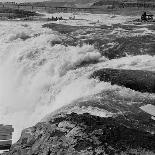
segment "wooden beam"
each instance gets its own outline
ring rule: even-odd
[[[3,131],[5,132],[0,132],[0,136],[2,135],[9,136],[7,135],[12,135],[12,132],[7,132]],[[0,138],[0,140],[1,140],[1,139]]]
[[[10,145],[12,144],[12,140],[7,140],[5,141],[0,141],[0,146],[5,145],[11,144]]]
[[[1,128],[0,126],[0,136],[2,132],[3,133],[11,133],[15,130],[12,129],[9,129]]]
[[[13,128],[5,127],[0,127],[0,132],[3,131],[9,132],[13,132],[15,130]]]
[[[0,124],[0,131],[8,131],[13,132],[14,130],[12,126],[13,125],[4,125]]]
[[[0,141],[0,150],[6,150],[10,149],[10,148],[12,144],[12,140],[9,140],[5,141]]]
[[[0,150],[6,150],[10,149],[10,148],[12,144],[12,139],[11,141],[12,137],[12,133],[14,130],[12,126],[13,125],[6,125],[0,124]]]
[[[5,150],[9,150],[11,146],[10,144],[6,144],[8,145],[6,145],[1,146],[0,144],[0,150],[3,150],[1,151]]]
[[[0,140],[8,140],[12,139],[12,135],[10,134],[6,135],[0,135]]]

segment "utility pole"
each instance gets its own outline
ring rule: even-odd
[[[115,15],[115,2],[118,0],[114,1],[116,0],[112,0],[112,13],[114,17]]]
[[[145,11],[146,11],[145,8],[145,0],[143,0],[143,6]]]

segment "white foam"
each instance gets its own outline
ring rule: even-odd
[[[155,71],[155,56],[145,55],[140,55],[134,56],[126,55],[128,56],[116,59],[111,60],[98,64],[98,68],[108,68],[125,69],[140,70]]]
[[[89,63],[93,61],[100,61],[101,55],[93,46],[85,45],[82,47],[67,47],[60,45],[51,46],[51,41],[61,40],[61,36],[54,34],[52,30],[41,28],[40,23],[27,23],[26,27],[21,23],[12,23],[7,25],[5,21],[4,23],[1,23],[1,29],[3,29],[0,34],[0,65],[0,114],[0,123],[11,124],[15,127],[14,141],[18,139],[20,134],[21,129],[33,125],[41,119],[47,114],[64,105],[83,96],[95,93],[95,88],[97,84],[94,79],[89,81],[85,76],[89,73],[84,69],[75,69],[84,62]]]
[[[150,104],[148,104],[139,108],[143,109],[142,110],[150,114],[151,115],[155,116],[155,106]],[[152,118],[154,118],[153,116]]]

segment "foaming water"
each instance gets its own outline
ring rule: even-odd
[[[107,68],[124,69],[141,70],[152,71],[154,72],[155,70],[155,56],[145,55],[140,55],[134,56],[126,55],[128,56],[116,59],[111,60],[104,62],[102,62],[97,65],[99,69],[100,68]]]
[[[51,46],[51,42],[54,41],[59,40],[61,36],[59,36],[49,29],[41,28],[41,23],[27,23],[26,26],[21,23],[14,23],[10,24],[4,22],[1,26],[0,40],[0,79],[0,123],[11,124],[15,127],[15,131],[13,140],[15,141],[19,138],[21,130],[39,121],[45,115],[78,98],[92,94],[99,91],[98,82],[94,80],[88,80],[87,75],[90,71],[78,66],[83,63],[88,63],[94,61],[100,61],[101,55],[93,46],[85,45],[82,47],[67,47],[60,45]]]
[[[66,47],[62,45],[52,45],[52,41],[61,41],[61,36],[49,29],[43,28],[41,27],[41,23],[33,22],[24,24],[21,22],[1,22],[0,29],[0,123],[11,124],[15,127],[15,132],[13,136],[14,143],[19,137],[22,129],[33,125],[42,119],[47,114],[52,112],[57,109],[78,99],[83,97],[92,96],[105,90],[116,90],[123,96],[129,95],[134,96],[147,96],[148,94],[135,93],[134,91],[121,87],[113,86],[109,83],[101,82],[95,79],[89,79],[89,76],[92,72],[101,67],[124,68],[138,68],[151,70],[154,65],[154,57],[150,56],[140,56],[120,58],[119,60],[109,60],[104,57],[91,45],[84,45],[81,47],[77,46],[77,47],[70,46]]]

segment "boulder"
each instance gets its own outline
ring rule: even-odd
[[[136,91],[143,92],[155,93],[155,73],[150,71],[136,70],[118,69],[105,68],[96,71],[89,77],[92,78],[96,78],[100,80],[100,81],[111,82],[112,85],[117,85],[132,89]]]
[[[142,153],[155,153],[155,136],[150,133],[142,131],[138,129],[128,126],[124,125],[123,123],[119,123],[116,118],[102,118],[98,116],[94,116],[87,113],[82,114],[73,113],[67,114],[62,117],[51,119],[51,121],[44,123],[46,122],[39,123],[29,129],[30,134],[27,134],[28,129],[23,131],[21,137],[17,143],[13,145],[8,153],[5,153],[5,155],[16,155],[20,154],[29,155],[35,154],[36,155],[52,155],[57,154],[72,155],[74,154],[79,155],[84,154],[82,155],[99,154],[122,154],[120,153],[128,154],[132,154],[133,149],[137,150],[137,153],[141,154]],[[62,132],[60,128],[66,128],[66,124],[71,124],[67,130]]]

